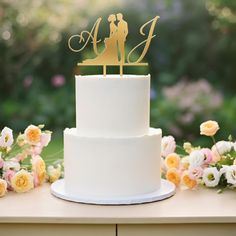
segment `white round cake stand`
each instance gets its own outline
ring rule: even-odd
[[[66,193],[64,185],[64,179],[60,179],[52,184],[51,187],[51,193],[55,196],[62,199],[75,202],[82,203],[92,204],[107,205],[127,205],[134,204],[149,203],[151,202],[163,200],[172,196],[175,194],[175,185],[172,183],[166,180],[162,179],[161,181],[161,185],[160,189],[154,192],[146,194],[138,195],[130,197],[120,197],[116,199],[115,198],[109,199],[103,198],[97,199],[99,198],[94,198],[87,196],[77,195],[73,195]]]

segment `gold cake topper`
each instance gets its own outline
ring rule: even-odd
[[[149,64],[141,62],[145,56],[150,45],[151,41],[156,35],[154,35],[154,29],[158,19],[160,19],[158,15],[141,26],[139,31],[141,35],[146,37],[142,42],[137,45],[128,53],[127,58],[125,58],[125,47],[126,39],[128,35],[128,23],[123,19],[123,15],[121,13],[109,15],[108,19],[110,32],[108,37],[104,38],[104,48],[102,52],[98,52],[98,43],[102,41],[98,39],[98,33],[100,25],[102,18],[100,17],[97,19],[92,28],[91,31],[84,30],[79,34],[73,35],[69,38],[68,43],[69,48],[74,52],[79,52],[83,50],[87,45],[91,41],[93,48],[96,57],[92,59],[87,59],[76,65],[81,66],[103,66],[103,73],[106,77],[106,66],[120,66],[120,75],[123,76],[123,66],[145,66]],[[131,56],[134,51],[144,44],[143,50],[139,58],[134,61],[131,60]],[[76,39],[82,45],[80,48],[76,49],[72,47],[71,42]],[[150,24],[150,27],[147,36],[144,32],[144,29]],[[116,20],[118,23],[116,24]]]

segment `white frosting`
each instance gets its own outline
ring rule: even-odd
[[[118,137],[109,138],[103,137],[85,137],[78,134],[76,128],[64,130],[64,145],[65,167],[65,190],[70,194],[76,194],[80,196],[109,199],[136,195],[154,192],[160,187],[160,159],[161,133],[161,129],[150,129],[146,135],[120,138]]]
[[[142,135],[148,133],[149,128],[150,86],[150,75],[123,75],[123,78],[118,75],[108,75],[105,77],[102,75],[93,75],[89,76],[76,76],[76,126],[79,134],[84,136],[111,137],[121,137]]]
[[[106,199],[115,200],[127,197],[134,197],[140,195],[154,192],[160,188],[160,159],[161,137],[161,130],[149,128],[150,75],[123,75],[122,79],[119,75],[95,75],[93,76],[76,76],[76,128],[68,129],[64,130],[64,152],[65,174],[65,191],[69,194],[90,199]]]

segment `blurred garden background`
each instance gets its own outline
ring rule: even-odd
[[[139,69],[138,73],[150,73],[152,78],[151,103],[151,126],[162,128],[164,135],[173,134],[179,143],[188,140],[194,140],[200,144],[206,141],[204,137],[199,138],[199,124],[209,118],[219,122],[221,129],[217,138],[226,138],[229,133],[236,137],[236,1],[228,0],[125,0],[103,1],[85,0],[0,0],[0,128],[7,126],[18,132],[22,131],[30,124],[45,124],[46,128],[54,132],[51,148],[46,151],[51,153],[62,147],[62,133],[65,127],[75,127],[75,101],[74,74],[99,73],[94,69],[80,71],[75,63],[91,55],[91,48],[79,53],[74,53],[68,49],[67,42],[70,36],[79,32],[83,29],[90,29],[99,15],[106,17],[111,13],[123,12],[125,20],[129,22],[129,35],[127,41],[127,50],[139,43],[142,39],[138,31],[142,24],[157,15],[161,17],[156,27],[157,37],[153,40],[145,59],[149,64],[149,69],[143,68]],[[98,33],[102,38],[107,35],[108,29],[104,28]],[[132,68],[126,73],[136,73],[136,68]]]

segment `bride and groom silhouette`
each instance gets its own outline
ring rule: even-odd
[[[97,64],[112,64],[125,63],[125,44],[126,38],[128,34],[128,26],[127,22],[123,19],[123,14],[119,13],[115,15],[113,14],[109,15],[108,20],[110,28],[110,32],[109,37],[105,38],[104,42],[105,46],[103,52],[99,54],[96,58],[86,60],[86,62]],[[118,20],[118,24],[116,26],[115,21]]]

